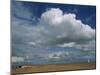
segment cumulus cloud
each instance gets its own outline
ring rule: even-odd
[[[95,29],[91,28],[89,25],[82,23],[82,21],[81,20],[77,20],[76,17],[77,16],[73,13],[66,13],[64,14],[62,10],[58,8],[50,8],[52,9],[48,10],[42,14],[41,18],[40,19],[39,25],[43,27],[44,28],[43,32],[45,32],[45,37],[46,37],[50,40],[47,40],[47,42],[53,45],[56,45],[64,47],[66,46],[67,48],[68,46],[73,47],[77,44],[79,45],[80,44],[86,44],[90,42],[91,41],[95,40]],[[58,44],[63,44],[61,45]],[[50,37],[47,37],[48,36]]]
[[[53,8],[43,13],[40,20],[40,24],[42,24],[46,29],[49,33],[47,34],[51,34],[52,32],[52,35],[55,39],[56,41],[54,42],[63,43],[65,42],[66,43],[72,42],[81,43],[91,40],[95,38],[95,30],[90,27],[89,25],[83,24],[81,20],[77,20],[76,17],[76,15],[71,13],[65,14],[64,15],[63,11],[58,8],[54,9],[56,8]]]
[[[35,54],[36,53],[38,54],[39,51],[41,52],[39,53],[43,52],[39,50],[38,52],[38,48],[35,52],[35,47],[36,48],[51,47],[69,47],[80,48],[85,49],[86,48],[88,49],[95,45],[96,44],[90,41],[93,41],[93,39],[95,43],[95,30],[96,29],[91,28],[89,25],[85,24],[80,20],[78,20],[77,21],[76,16],[78,16],[73,13],[63,13],[63,11],[61,9],[57,8],[52,8],[42,13],[40,18],[39,19],[39,20],[36,25],[35,25],[31,23],[29,22],[31,21],[27,21],[23,19],[19,19],[15,17],[14,18],[12,22],[12,39],[13,49],[13,53],[16,50],[22,52],[20,51],[25,52],[26,52],[26,55],[28,51],[34,51],[33,53]],[[29,14],[31,13],[27,12],[25,13],[28,13],[24,15],[24,17],[30,16]],[[17,12],[19,16],[20,12]],[[22,16],[23,18],[23,15],[21,15]],[[89,43],[91,42],[91,44]],[[89,47],[86,47],[87,46]],[[94,48],[95,50],[95,47]]]

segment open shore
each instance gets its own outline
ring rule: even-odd
[[[39,65],[28,67],[26,67],[22,68],[24,67],[14,69],[13,71],[12,69],[12,75],[21,74],[35,73],[49,72],[53,72],[64,71],[68,71],[81,70],[85,70],[96,69],[96,64],[94,63],[85,63],[83,64],[66,64],[52,65]],[[27,66],[27,65],[26,64],[26,66]]]

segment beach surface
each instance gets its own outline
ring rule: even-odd
[[[23,67],[17,68],[12,70],[12,75],[21,74],[35,73],[49,72],[53,72],[64,71],[68,71],[81,70],[87,70],[96,69],[96,64],[92,63],[86,63],[82,64],[64,64],[50,65],[41,65],[29,66],[28,68],[26,64],[25,66],[27,67]]]

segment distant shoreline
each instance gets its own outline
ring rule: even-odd
[[[22,74],[34,73],[38,73],[49,72],[53,72],[64,71],[68,71],[81,70],[87,70],[96,69],[96,64],[94,63],[82,63],[78,64],[58,64],[44,65],[30,65],[28,68],[28,65],[23,65],[27,67],[22,68],[23,66],[19,68],[13,69],[11,73],[13,74],[11,75]]]

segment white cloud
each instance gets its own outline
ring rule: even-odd
[[[11,61],[13,62],[11,63],[18,62],[23,62],[24,60],[24,58],[23,57],[19,57],[13,56]]]
[[[35,46],[37,44],[34,42],[30,42],[27,44]]]
[[[75,43],[76,42],[71,42],[69,43],[65,43],[57,46],[60,47],[74,47]]]
[[[56,44],[65,44],[63,45],[64,47],[66,43],[67,46],[68,44],[70,45],[74,45],[72,42],[80,44],[86,43],[90,41],[95,39],[95,29],[91,28],[89,25],[82,23],[82,22],[81,20],[77,20],[76,17],[77,16],[73,13],[65,13],[64,15],[63,11],[58,8],[53,8],[43,13],[41,17],[39,25],[41,26],[41,24],[44,29],[44,33],[46,31],[48,32],[47,35],[51,36],[49,37],[48,37],[53,44],[55,43]],[[44,36],[47,37],[46,35]]]
[[[75,42],[73,41],[77,42],[76,41],[78,42],[82,40],[85,40],[83,41],[94,39],[95,35],[95,30],[93,29],[88,25],[82,23],[81,20],[77,20],[76,17],[76,15],[71,13],[67,14],[63,14],[62,10],[61,10],[58,8],[53,8],[43,13],[40,20],[40,25],[41,23],[44,27],[45,28],[47,29],[49,33],[52,32],[50,33],[55,34],[55,37],[60,36],[60,37],[59,41],[61,38],[65,38],[70,40],[70,42]]]
[[[61,59],[69,57],[69,52],[65,52],[59,51],[60,52],[55,52],[48,55],[47,59],[48,59],[51,60],[49,59],[61,60]]]
[[[35,51],[34,48],[38,47],[37,48],[56,46],[65,47],[72,47],[85,49],[86,47],[85,46],[82,46],[86,44],[88,47],[87,48],[92,48],[91,46],[93,46],[94,48],[92,49],[96,49],[95,48],[95,43],[92,42],[90,45],[89,42],[93,40],[95,41],[95,29],[91,28],[90,26],[83,23],[82,22],[81,20],[77,20],[76,17],[76,16],[78,16],[73,13],[63,13],[63,11],[61,9],[57,8],[52,8],[48,10],[43,13],[42,12],[41,18],[40,18],[38,23],[36,24],[38,25],[35,25],[31,23],[30,22],[30,21],[23,20],[21,19],[13,18],[12,25],[12,40],[14,47],[13,45],[13,50],[18,50],[23,52],[27,52],[28,50],[31,51],[29,50],[34,50],[34,54],[35,54],[35,52],[39,53],[38,52],[38,51],[39,50]],[[35,45],[32,47],[30,47],[30,45]],[[29,12],[25,12],[27,13],[30,14]],[[27,14],[26,13],[26,15],[27,18]],[[19,13],[21,12],[16,12]],[[24,16],[25,18],[25,15]]]
[[[88,41],[88,42],[84,44],[85,43],[81,44],[83,43],[79,44],[78,44],[74,42],[67,43],[56,45],[59,47],[64,47],[62,48],[67,47],[72,47],[82,50],[86,51],[91,50],[95,50],[95,46],[96,48],[95,44],[95,40],[90,40],[92,41]]]

